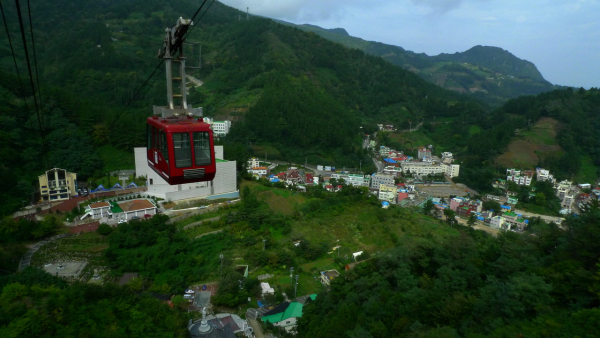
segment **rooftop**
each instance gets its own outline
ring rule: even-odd
[[[335,279],[335,278],[339,277],[340,274],[339,273],[337,270],[327,270],[329,271],[324,271],[320,273],[331,280]]]
[[[99,202],[91,204],[88,206],[93,209],[96,208],[108,207],[111,205],[107,202]]]
[[[276,323],[280,322],[289,318],[296,317],[302,317],[302,311],[303,305],[297,302],[294,302],[289,304],[285,310],[285,311],[273,315],[261,317],[264,322]]]
[[[128,212],[147,209],[154,208],[155,208],[154,204],[153,204],[147,200],[143,199],[138,199],[140,200],[135,200],[123,202],[118,204],[118,205],[122,210],[123,211]]]

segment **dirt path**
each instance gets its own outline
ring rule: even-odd
[[[215,217],[208,219],[207,219],[192,223],[183,227],[183,230],[186,230],[201,224],[205,222],[214,221],[220,220],[221,216],[217,216],[219,217]]]
[[[218,230],[211,232],[199,235],[196,238],[195,236],[196,240],[198,238],[200,238],[204,236],[218,233],[223,231],[223,229],[219,229],[221,230]]]

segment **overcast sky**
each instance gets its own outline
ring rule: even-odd
[[[248,6],[251,14],[256,14],[300,24],[308,23],[325,28],[345,28],[350,35],[368,40],[400,46],[408,50],[434,55],[464,51],[476,45],[501,47],[518,57],[534,63],[547,81],[556,84],[579,87],[600,87],[600,0],[219,0],[225,4],[244,11]]]

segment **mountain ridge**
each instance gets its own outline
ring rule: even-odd
[[[280,20],[272,19],[278,23],[295,27],[301,30],[311,32],[350,48],[360,49],[369,54],[381,57],[393,64],[409,70],[428,81],[450,90],[470,94],[494,106],[498,106],[510,99],[525,95],[533,95],[552,90],[557,87],[546,80],[533,63],[519,58],[510,52],[499,47],[477,45],[465,51],[451,54],[443,53],[432,56],[407,50],[400,46],[392,45],[380,42],[365,40],[359,37],[350,36],[344,28],[336,28],[328,29],[309,24],[298,25]]]

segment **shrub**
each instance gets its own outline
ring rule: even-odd
[[[108,224],[104,223],[102,223],[98,228],[97,230],[101,235],[106,236],[110,234],[113,230]]]

